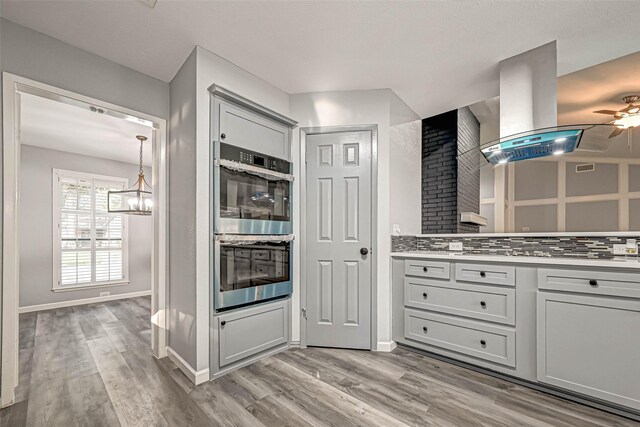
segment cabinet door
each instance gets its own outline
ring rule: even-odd
[[[262,305],[243,310],[235,311],[223,314],[217,317],[219,330],[219,350],[220,354],[219,363],[220,367],[242,360],[259,353],[287,343],[289,339],[288,318],[289,320],[288,305],[285,301]]]
[[[537,320],[538,338],[537,353],[538,381],[632,408],[640,409],[640,315],[640,301],[576,295],[539,292],[537,306]]]
[[[290,156],[290,148],[289,143],[290,127],[232,104],[220,101],[217,105],[219,110],[219,135],[213,137],[222,142],[242,147],[260,153],[288,160]]]

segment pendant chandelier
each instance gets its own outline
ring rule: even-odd
[[[145,179],[143,167],[143,144],[147,137],[140,135],[135,136],[140,142],[139,168],[139,172],[136,184],[128,189],[108,192],[108,213],[121,213],[135,215],[151,215],[153,204],[151,188]]]

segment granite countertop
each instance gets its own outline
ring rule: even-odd
[[[630,269],[635,269],[640,270],[640,261],[627,261],[623,258],[619,259],[598,259],[558,257],[514,256],[483,254],[479,254],[448,252],[432,252],[413,251],[411,252],[392,252],[391,257],[408,258],[417,258],[452,261],[490,262],[503,263],[532,264],[546,266],[560,266],[573,267],[577,266],[609,268]]]

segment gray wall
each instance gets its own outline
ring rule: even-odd
[[[168,253],[169,261],[169,288],[168,292],[169,322],[169,346],[194,368],[196,364],[196,240],[196,195],[194,190],[196,185],[196,50],[192,54],[183,65],[171,82],[171,110],[172,114],[171,129],[168,147],[169,173],[169,242]]]
[[[149,291],[151,287],[151,258],[153,239],[152,217],[129,216],[129,285],[107,286],[84,290],[57,292],[52,292],[53,264],[53,230],[52,195],[53,189],[52,172],[53,168],[127,178],[131,181],[137,176],[138,166],[109,160],[23,145],[21,149],[20,228],[20,307],[96,297],[102,292],[109,291],[112,295],[132,292]],[[145,173],[151,176],[151,171],[147,169]]]
[[[1,41],[2,56],[2,70],[14,74],[58,87],[141,112],[164,118],[169,117],[169,84],[159,80],[53,38],[7,20],[3,20]]]

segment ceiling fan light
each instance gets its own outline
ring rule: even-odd
[[[640,114],[638,115],[629,115],[616,120],[615,120],[613,124],[618,127],[624,129],[632,128],[633,127],[640,126]]]

